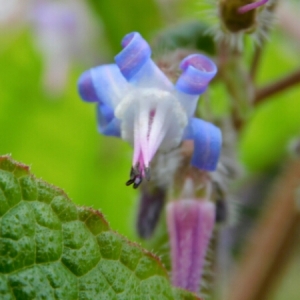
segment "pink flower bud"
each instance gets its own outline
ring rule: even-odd
[[[205,258],[209,243],[213,231],[215,220],[215,204],[203,199],[185,199],[172,202],[167,205],[167,223],[170,239],[172,267],[172,282],[174,286],[181,288],[186,289],[195,293],[199,292]]]

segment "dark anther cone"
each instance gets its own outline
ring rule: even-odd
[[[146,184],[141,188],[141,193],[139,201],[139,206],[136,225],[138,234],[140,237],[146,239],[151,237],[155,229],[159,219],[161,212],[163,208],[166,196],[166,190],[157,187],[149,189]]]

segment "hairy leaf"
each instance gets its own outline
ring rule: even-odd
[[[1,156],[0,161],[0,299],[61,299],[66,300],[85,299],[198,299],[194,295],[174,288],[170,285],[167,272],[158,258],[110,229],[109,225],[100,212],[87,207],[77,207],[71,202],[63,191],[35,178],[29,171],[27,166],[15,162],[8,156]]]

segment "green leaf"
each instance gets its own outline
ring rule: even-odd
[[[87,207],[76,207],[62,190],[48,184],[30,174],[28,167],[14,161],[8,156],[1,156],[0,161],[0,299],[87,299],[199,299],[193,294],[174,288],[170,285],[167,272],[159,259],[136,244],[130,242],[117,233],[111,230],[108,223],[100,212]]]
[[[215,43],[212,36],[208,32],[209,26],[203,22],[195,21],[188,21],[166,29],[160,32],[155,39],[153,48],[155,52],[164,51],[174,51],[179,48],[186,48],[192,50],[199,50],[211,55],[215,55]]]

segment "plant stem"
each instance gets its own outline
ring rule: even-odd
[[[250,77],[254,82],[258,69],[259,65],[261,61],[263,46],[263,45],[261,46],[256,46],[256,48],[253,57],[250,70]]]
[[[275,281],[278,277],[289,256],[290,251],[294,243],[296,230],[300,227],[300,214],[299,209],[296,204],[296,189],[299,188],[300,178],[300,159],[295,162],[291,162],[283,175],[279,180],[272,194],[270,204],[263,218],[251,237],[250,242],[244,254],[243,259],[237,272],[233,279],[231,288],[229,290],[228,300],[262,300],[266,298]]]
[[[275,94],[293,86],[299,83],[300,83],[300,70],[297,70],[291,74],[272,83],[268,85],[257,90],[256,93],[254,103],[256,105],[259,103],[263,102],[265,100],[269,97]]]
[[[238,50],[234,50],[230,49],[227,45],[222,43],[218,48],[218,54],[219,62],[218,66],[219,70],[219,76],[223,81],[231,99],[231,111],[232,121],[235,128],[238,132],[242,127],[244,122],[249,116],[254,98],[255,92],[248,70],[244,64],[242,54]]]

